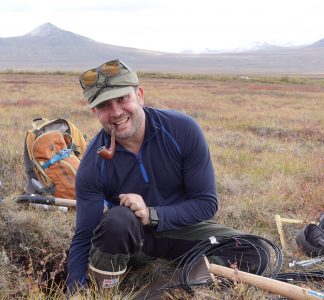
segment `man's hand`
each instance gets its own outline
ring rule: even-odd
[[[149,212],[149,211],[143,199],[140,195],[131,193],[127,194],[120,194],[119,197],[120,201],[120,205],[122,205],[130,208],[135,214],[143,225],[146,225],[150,223]]]

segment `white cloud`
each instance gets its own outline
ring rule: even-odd
[[[277,44],[298,44],[314,42],[324,37],[324,0],[275,0],[269,1],[243,0],[202,0],[198,1],[188,0],[143,0],[139,1],[123,0],[108,1],[104,0],[53,0],[47,1],[25,0],[13,0],[0,3],[0,36],[5,37],[25,34],[43,23],[50,22],[59,27],[94,39],[103,42],[117,45],[166,51],[180,51],[186,49],[219,49],[240,47],[256,41],[264,41]]]

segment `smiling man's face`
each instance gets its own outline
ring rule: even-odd
[[[102,102],[92,109],[96,114],[102,126],[106,132],[110,134],[113,128],[115,128],[115,135],[117,140],[121,142],[130,139],[135,138],[139,134],[144,134],[145,124],[145,114],[142,106],[144,103],[143,90],[141,86],[140,86],[135,89],[132,89],[130,93],[124,96]]]

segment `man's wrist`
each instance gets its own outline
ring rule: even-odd
[[[159,219],[157,211],[154,207],[148,207],[149,217],[149,223],[144,226],[154,227],[152,226],[157,226],[159,222]]]

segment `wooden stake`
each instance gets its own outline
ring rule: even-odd
[[[232,269],[227,267],[222,266],[213,264],[210,264],[208,271],[216,275],[224,277],[233,281],[238,280],[241,282],[247,283],[260,289],[268,291],[272,293],[281,295],[290,299],[297,300],[313,300],[324,299],[324,294],[322,293],[307,289],[301,288],[301,287],[290,284],[273,279],[249,273]]]

